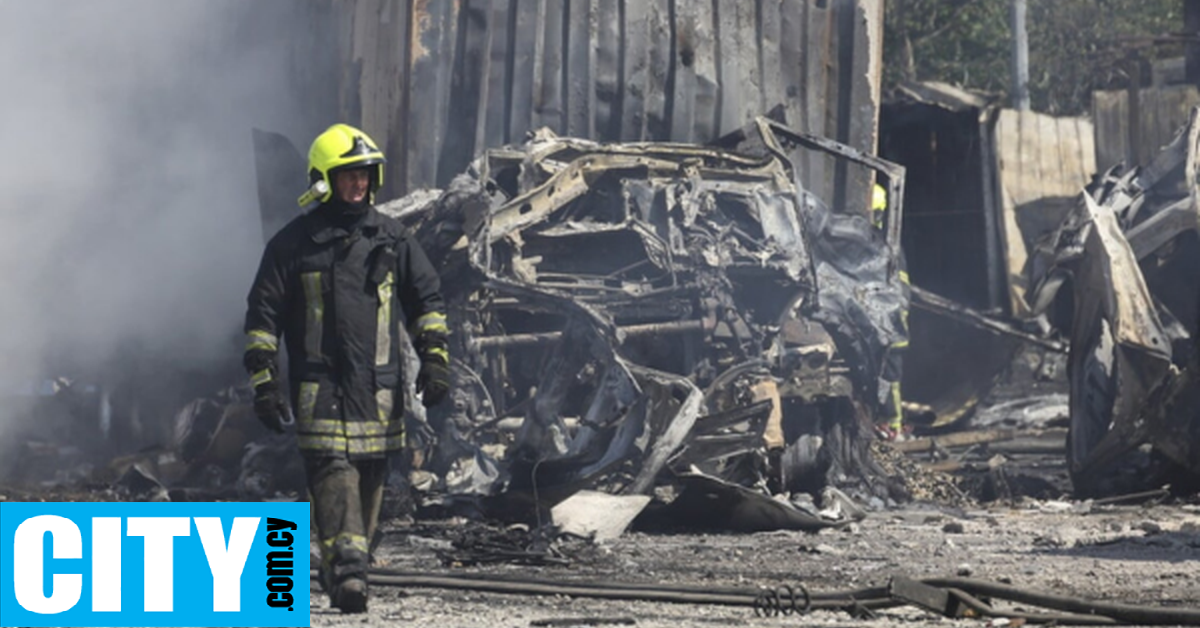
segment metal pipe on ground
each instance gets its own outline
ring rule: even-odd
[[[372,569],[368,580],[373,584],[384,586],[469,590],[507,594],[540,595],[566,595],[575,597],[698,604],[709,604],[763,608],[764,600],[779,602],[781,590],[791,594],[792,611],[800,611],[794,591],[801,590],[805,603],[803,610],[881,609],[907,605],[906,601],[893,597],[886,586],[834,592],[810,592],[802,587],[785,586],[778,589],[747,589],[652,585],[611,582],[569,582],[467,574],[459,575],[440,575]],[[979,613],[992,616],[1022,618],[1032,623],[1132,625],[1200,625],[1200,610],[1155,607],[1096,601],[1031,591],[989,581],[966,578],[928,578],[915,581],[930,587],[939,587],[958,597]],[[1052,609],[1059,613],[1011,612],[998,610],[977,598],[981,596]],[[317,572],[313,570],[310,577],[317,580]]]
[[[962,578],[930,578],[922,581],[932,586],[961,589],[973,595],[1005,599],[1014,602],[1033,605],[1081,615],[1096,615],[1109,617],[1121,623],[1145,625],[1200,625],[1200,610],[1180,608],[1161,608],[1110,602],[1087,600],[1078,598],[1024,590],[1008,585],[981,580]]]
[[[492,577],[470,574],[438,575],[378,570],[372,570],[369,576],[369,583],[377,585],[416,588],[436,588],[527,595],[565,595],[577,597],[623,600],[753,607],[761,605],[765,589],[731,589],[606,582],[580,582]],[[901,604],[888,596],[886,588],[875,587],[849,591],[823,594],[813,593],[809,595],[811,609],[841,610],[857,604],[866,608],[876,609],[897,606]],[[317,578],[315,569],[312,574],[313,581]]]

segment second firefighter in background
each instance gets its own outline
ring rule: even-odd
[[[371,203],[383,177],[384,155],[363,131],[338,123],[314,139],[309,155],[309,180],[319,207],[293,220],[269,241],[249,295],[245,326],[247,344],[244,361],[255,387],[255,414],[270,428],[281,432],[294,411],[298,445],[304,459],[310,498],[321,545],[323,582],[333,605],[348,613],[366,610],[369,543],[378,521],[389,455],[404,449],[403,397],[400,323],[405,321],[422,365],[415,381],[425,406],[437,404],[446,396],[450,383],[446,317],[438,274],[417,242],[406,233],[399,222],[380,213]],[[287,346],[290,404],[280,383],[277,356],[281,341]]]
[[[883,365],[882,378],[890,383],[886,400],[882,403],[881,411],[876,423],[876,429],[880,437],[889,440],[903,439],[906,435],[902,398],[901,383],[903,375],[903,359],[909,345],[908,309],[906,305],[900,312],[900,326],[905,337],[887,348]],[[881,233],[885,231],[889,204],[887,190],[876,182],[872,189],[872,223]],[[900,249],[897,253],[899,261],[898,277],[905,293],[904,303],[909,303],[910,283],[904,252]]]

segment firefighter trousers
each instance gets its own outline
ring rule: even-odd
[[[340,457],[327,457],[305,456],[305,467],[312,510],[312,520],[320,545],[322,583],[329,592],[349,578],[365,579],[370,562],[370,543],[375,533],[378,523],[388,466],[386,459],[370,460],[350,460]]]

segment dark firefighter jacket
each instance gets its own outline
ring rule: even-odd
[[[353,459],[378,458],[403,448],[402,378],[399,348],[399,312],[403,312],[418,352],[436,351],[445,357],[446,322],[438,275],[421,248],[394,219],[384,216],[371,206],[354,224],[326,205],[292,221],[269,241],[248,299],[246,322],[247,349],[277,351],[280,336],[285,341],[289,359],[289,378],[300,449],[306,454],[344,456]],[[432,336],[442,341],[437,348],[421,346]]]

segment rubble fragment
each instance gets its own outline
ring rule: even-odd
[[[561,532],[601,542],[618,538],[628,527],[649,502],[651,497],[643,495],[613,495],[596,491],[581,491],[554,506],[551,510],[554,525],[558,526]]]
[[[113,485],[115,489],[123,493],[134,501],[148,501],[153,502],[170,501],[166,487],[156,478],[138,464],[132,464],[127,470]]]

